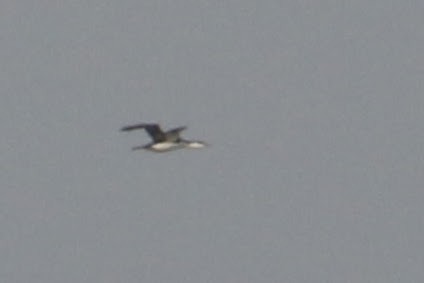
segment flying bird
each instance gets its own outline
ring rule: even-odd
[[[180,138],[180,132],[187,128],[184,126],[171,129],[165,132],[162,130],[158,124],[142,123],[139,124],[131,125],[121,128],[121,132],[122,131],[126,132],[135,130],[144,129],[151,138],[152,142],[145,145],[133,147],[132,150],[136,150],[143,149],[155,152],[165,152],[185,148],[202,148],[208,145],[204,142],[200,141],[191,141]]]

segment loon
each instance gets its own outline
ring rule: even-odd
[[[202,148],[208,145],[204,142],[200,141],[191,141],[180,138],[180,132],[187,128],[184,126],[175,128],[164,132],[158,124],[141,123],[139,124],[131,125],[121,128],[121,131],[131,131],[140,129],[144,129],[152,139],[152,142],[145,145],[133,147],[132,150],[138,150],[143,149],[155,152],[165,152],[185,148]]]

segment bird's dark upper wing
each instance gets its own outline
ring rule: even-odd
[[[155,142],[160,142],[165,140],[165,135],[158,124],[150,124],[140,123],[142,124],[138,124],[127,126],[121,128],[121,131],[130,131],[140,129],[145,129],[146,131],[150,136],[153,140]]]

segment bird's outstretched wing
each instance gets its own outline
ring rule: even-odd
[[[178,141],[180,138],[179,134],[181,134],[179,133],[187,128],[188,127],[183,126],[182,127],[178,127],[170,130],[165,133],[165,134],[167,141],[174,142]]]
[[[140,129],[145,129],[154,142],[160,142],[165,140],[165,133],[163,132],[158,124],[151,124],[141,123],[139,124],[131,125],[121,128],[121,131],[130,131]]]

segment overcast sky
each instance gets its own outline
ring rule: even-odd
[[[388,0],[326,0],[276,1],[238,0],[222,1],[200,0],[165,1],[161,0],[25,1],[5,0],[0,3],[0,149],[0,282],[16,283],[98,283],[129,282],[239,283],[368,282],[373,283],[424,282],[424,122],[424,2]],[[158,122],[165,128],[187,125],[184,137],[206,141],[212,146],[201,150],[182,150],[161,154],[142,151],[132,152],[130,147],[150,142],[145,132],[120,133],[118,128],[136,122]]]

